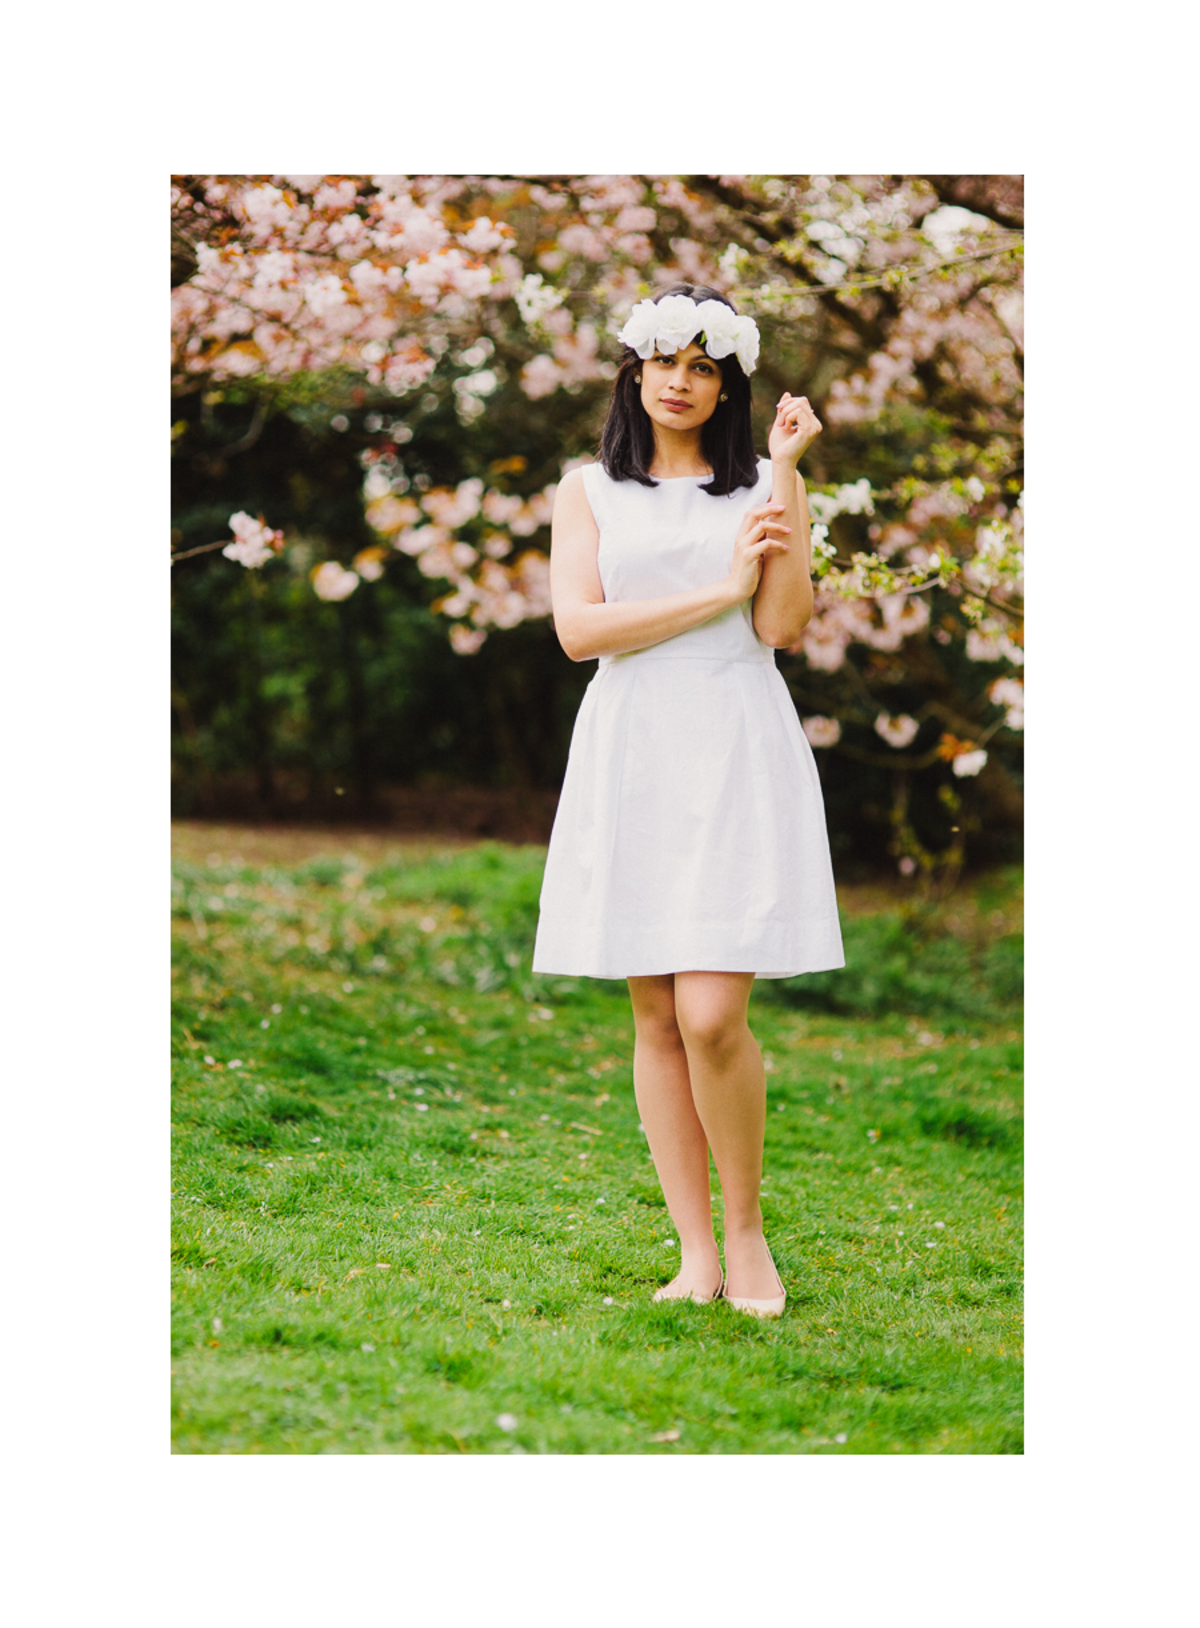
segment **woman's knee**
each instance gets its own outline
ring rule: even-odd
[[[681,1046],[682,1042],[676,1011],[672,978],[645,977],[629,980],[636,1036],[639,1041],[656,1046]]]
[[[745,1013],[739,1010],[711,1004],[697,1003],[677,1010],[677,1018],[682,1038],[687,1046],[716,1054],[722,1054],[738,1048],[748,1031]]]
[[[747,1008],[751,981],[739,975],[707,974],[676,976],[675,1007],[678,1024],[685,1043],[690,1047],[720,1054],[737,1049],[748,1035]]]

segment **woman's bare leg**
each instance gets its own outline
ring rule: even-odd
[[[669,1287],[680,1295],[710,1296],[721,1282],[720,1259],[712,1228],[708,1142],[693,1100],[687,1056],[675,1015],[674,974],[628,978],[635,1024],[634,1073],[635,1096],[666,1203],[681,1244],[680,1271]]]
[[[693,1102],[716,1163],[724,1198],[726,1286],[731,1295],[769,1300],[778,1294],[777,1280],[763,1234],[760,1194],[765,1124],[765,1074],[760,1050],[749,1029],[746,1015],[754,974],[692,971],[674,974],[674,1009],[686,1054]]]

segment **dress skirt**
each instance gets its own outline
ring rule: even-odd
[[[649,650],[602,665],[586,692],[578,714],[544,876],[533,971],[611,978],[700,970],[752,972],[769,979],[840,967],[844,962],[818,773],[787,688],[773,661],[672,657]]]

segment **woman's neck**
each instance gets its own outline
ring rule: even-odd
[[[653,478],[666,479],[712,474],[712,469],[702,450],[701,433],[699,429],[686,433],[672,434],[656,424],[654,428],[655,449],[649,472]]]

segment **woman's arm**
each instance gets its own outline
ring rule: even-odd
[[[566,654],[574,661],[644,649],[697,626],[750,596],[757,582],[760,558],[767,549],[783,546],[768,536],[768,529],[779,529],[765,509],[751,511],[742,527],[747,536],[729,577],[721,582],[654,599],[606,603],[597,563],[599,532],[584,490],[581,471],[568,473],[556,492],[552,524],[550,583],[555,630]]]
[[[806,399],[784,395],[779,404],[769,440],[773,475],[772,501],[783,506],[782,519],[791,529],[789,552],[764,560],[761,580],[753,601],[753,623],[758,637],[774,648],[787,648],[797,642],[813,613],[810,519],[804,483],[796,467],[798,459],[822,428]]]

